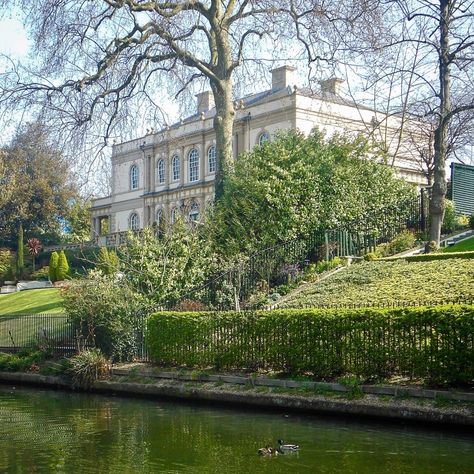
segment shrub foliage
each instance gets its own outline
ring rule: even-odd
[[[394,374],[425,378],[433,383],[453,384],[474,382],[474,305],[390,309],[330,310],[313,309],[215,313],[205,312],[186,313],[168,312],[154,314],[147,321],[147,343],[150,356],[157,363],[203,367],[249,369],[270,369],[295,374],[309,373],[321,378],[352,374],[368,378],[386,377]]]

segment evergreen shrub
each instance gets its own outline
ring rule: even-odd
[[[334,310],[302,309],[244,312],[160,312],[149,317],[147,323],[147,349],[152,360],[159,364],[222,369],[277,370],[294,375],[310,373],[319,378],[332,378],[348,374],[371,379],[399,375],[422,378],[436,384],[473,384],[474,377],[474,305],[451,305],[450,306],[394,308],[388,309],[340,309]]]
[[[66,255],[65,254],[63,250],[61,250],[61,251],[58,258],[58,263],[57,267],[56,276],[57,281],[62,281],[68,276],[69,272],[69,266]]]
[[[59,256],[57,252],[53,251],[51,254],[49,264],[49,278],[51,282],[53,282],[57,281],[57,270],[58,266]]]

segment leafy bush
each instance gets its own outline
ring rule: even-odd
[[[116,280],[93,271],[86,278],[78,280],[72,280],[63,293],[65,311],[72,321],[82,332],[83,341],[99,348],[104,354],[116,360],[129,360],[135,356],[141,342],[137,338],[137,329],[140,324],[141,315],[148,313],[151,308],[144,296],[133,290],[126,279]]]
[[[69,359],[70,366],[69,371],[74,385],[89,388],[95,381],[107,378],[110,371],[109,362],[98,349],[91,349],[83,351]]]
[[[442,233],[451,233],[455,231],[457,227],[457,217],[453,201],[446,199],[445,202],[445,212],[442,227]]]
[[[442,384],[474,384],[473,334],[474,330],[474,306],[440,306],[415,308],[342,310],[318,310],[314,309],[211,313],[207,312],[187,313],[165,312],[152,315],[147,321],[147,345],[150,356],[157,364],[258,370],[259,369],[283,371],[294,375],[311,373],[318,378],[334,377],[350,374],[370,379],[395,375],[407,375]]]
[[[376,257],[386,257],[397,254],[410,249],[415,246],[416,239],[415,235],[412,231],[405,230],[398,234],[392,241],[378,245],[374,253]]]
[[[21,372],[33,370],[37,368],[37,364],[45,360],[48,354],[44,351],[25,349],[16,354],[4,353],[0,353],[0,370]]]
[[[113,250],[109,251],[106,247],[101,247],[98,254],[96,263],[97,269],[101,271],[105,275],[112,275],[116,273],[119,269],[119,259],[117,255]]]
[[[463,229],[468,228],[469,226],[469,216],[468,216],[464,214],[457,216],[456,224],[456,228]]]
[[[4,248],[0,248],[0,279],[8,280],[7,279],[9,278],[5,278],[6,275],[11,266],[13,260],[13,256],[11,251],[8,249]]]
[[[47,281],[49,278],[49,266],[46,266],[40,269],[39,269],[31,274],[31,279],[39,281]]]

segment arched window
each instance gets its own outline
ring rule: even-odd
[[[158,227],[162,224],[163,218],[163,212],[161,208],[156,211],[156,216],[155,220],[156,224]]]
[[[172,157],[172,180],[177,182],[180,178],[180,158],[177,154]]]
[[[189,153],[188,157],[189,161],[189,181],[191,182],[198,181],[199,177],[199,151],[195,148],[193,148]]]
[[[136,212],[132,212],[129,217],[129,229],[132,230],[138,230],[139,228],[139,217],[137,213]]]
[[[158,163],[157,169],[158,173],[158,180],[159,184],[163,184],[165,181],[165,163],[163,159],[160,159]]]
[[[266,131],[265,131],[261,133],[260,134],[258,137],[258,143],[260,146],[270,141],[270,136],[268,132]]]
[[[216,147],[213,145],[208,148],[208,154],[207,152],[208,160],[208,167],[209,173],[215,173],[216,171]]]
[[[191,205],[190,211],[189,214],[189,221],[191,222],[195,222],[199,220],[199,206],[197,203],[193,202]]]
[[[170,220],[171,224],[173,224],[177,221],[178,215],[178,207],[177,209],[176,207],[171,210]]]
[[[130,190],[134,190],[138,189],[139,185],[139,170],[137,165],[132,165],[130,168]]]

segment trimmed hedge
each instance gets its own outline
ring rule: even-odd
[[[268,369],[286,372],[293,375],[310,373],[319,378],[330,378],[346,374],[360,375],[366,378],[376,378],[399,375],[423,378],[433,383],[450,384],[469,384],[474,382],[474,306],[467,305],[416,308],[324,310],[309,309],[244,312],[194,312],[160,312],[149,317],[147,323],[147,348],[151,360],[160,364],[223,369]]]
[[[443,260],[455,258],[468,259],[474,259],[474,251],[468,251],[464,252],[437,253],[422,254],[409,256],[393,257],[387,257],[378,260],[390,261],[399,260],[403,259],[409,262],[420,261],[428,261]]]

